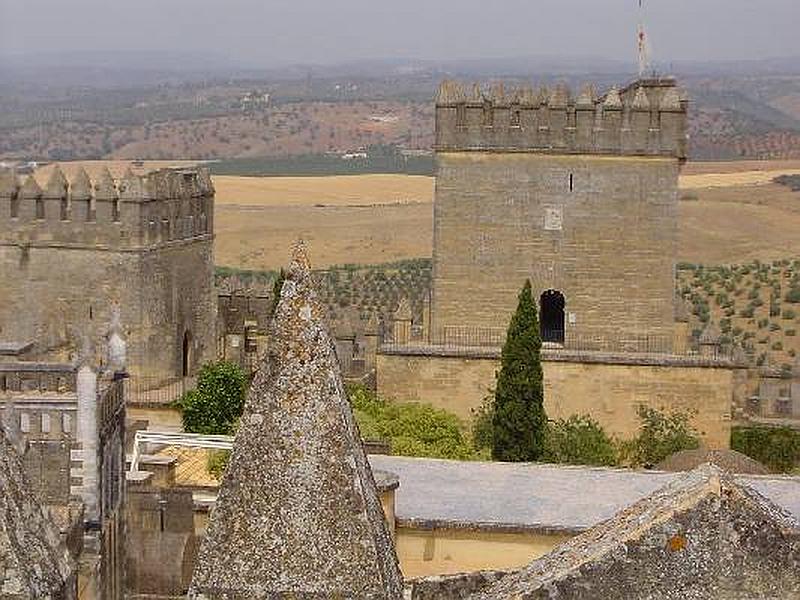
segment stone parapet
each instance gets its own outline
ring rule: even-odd
[[[438,152],[476,150],[480,151],[529,152],[564,154],[588,154],[674,157],[685,161],[687,155],[687,101],[672,78],[651,78],[637,80],[620,89],[614,88],[596,98],[593,86],[587,86],[578,96],[573,96],[567,87],[559,85],[551,90],[544,88],[535,93],[529,86],[507,91],[501,84],[487,90],[476,83],[469,92],[456,82],[446,81],[441,84],[436,101],[436,148]]]

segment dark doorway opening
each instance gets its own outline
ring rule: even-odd
[[[563,344],[565,339],[565,299],[563,294],[556,290],[547,290],[540,296],[540,330],[542,341]]]
[[[182,353],[182,377],[188,377],[191,373],[191,366],[192,338],[190,332],[186,331],[183,336]]]

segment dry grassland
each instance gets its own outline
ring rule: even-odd
[[[215,260],[217,264],[252,269],[273,269],[286,263],[289,245],[298,237],[308,240],[316,267],[347,263],[370,264],[401,259],[431,256],[434,180],[430,177],[395,175],[366,175],[362,176],[249,178],[241,177],[214,177],[217,195]],[[680,261],[710,264],[737,263],[800,256],[800,195],[770,181],[779,174],[800,173],[800,161],[742,161],[718,163],[688,163],[680,180],[685,200],[680,203]],[[93,174],[104,164],[118,177],[131,164],[126,161],[91,161],[61,165],[69,175],[80,165]],[[189,161],[150,161],[138,170],[193,164]],[[44,185],[50,166],[37,172],[37,178]]]

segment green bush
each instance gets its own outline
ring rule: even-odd
[[[428,405],[413,403],[386,402],[364,386],[355,385],[348,388],[349,397],[362,437],[366,439],[378,439],[390,442],[392,453],[398,455],[466,460],[478,458],[469,439],[464,435],[462,423],[455,415]]]
[[[196,389],[188,391],[175,403],[181,412],[184,430],[189,433],[231,435],[243,410],[247,384],[247,378],[243,370],[235,363],[222,361],[205,365],[200,369]]]
[[[691,420],[695,413],[675,411],[667,415],[656,409],[645,406],[639,406],[637,412],[640,423],[638,436],[632,440],[622,443],[622,453],[626,461],[635,466],[643,466],[647,468],[651,468],[668,456],[681,450],[698,448],[700,443],[698,435],[691,425]]]
[[[785,473],[793,471],[800,462],[800,432],[787,427],[775,428],[757,427],[733,427],[731,434],[731,448],[744,454],[758,461],[774,472]]]
[[[782,313],[782,318],[786,320],[791,320],[795,319],[796,315],[796,312],[792,309],[785,309]]]
[[[587,415],[578,416],[574,415],[565,420],[559,420],[548,423],[545,439],[544,451],[542,459],[547,462],[580,465],[614,466],[618,464],[618,452],[614,441],[602,428],[597,422]]]
[[[785,300],[790,303],[800,303],[800,286],[794,286],[786,293]]]

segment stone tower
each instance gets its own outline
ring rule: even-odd
[[[0,172],[0,275],[4,284],[0,297],[0,341],[33,345],[33,358],[54,361],[73,359],[77,347],[76,336],[88,335],[97,342],[107,333],[105,325],[112,320],[111,310],[118,306],[127,344],[127,368],[132,375],[164,380],[189,374],[203,361],[214,358],[215,306],[212,259],[214,190],[205,169],[165,169],[135,176],[130,170],[116,181],[106,168],[99,171],[92,181],[82,168],[69,181],[57,166],[43,187],[32,175],[22,182],[11,172]]]
[[[589,349],[672,350],[673,329],[674,264],[676,252],[678,172],[686,157],[686,104],[673,79],[645,79],[596,97],[591,85],[574,97],[564,85],[535,92],[531,88],[509,91],[498,85],[488,92],[477,85],[470,91],[449,80],[441,85],[436,102],[436,180],[431,341],[458,339],[482,344],[502,336],[525,278],[530,278],[540,305],[544,341]]]

